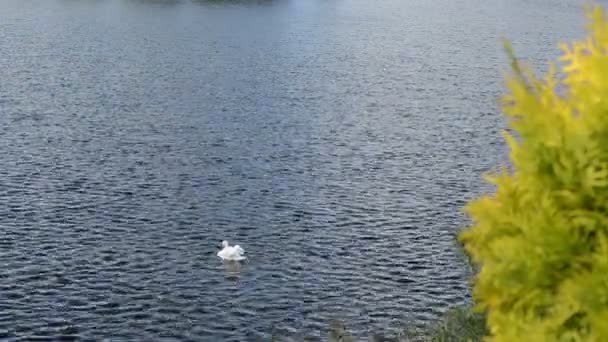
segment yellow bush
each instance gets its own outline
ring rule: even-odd
[[[479,308],[486,311],[490,334],[488,341],[608,341],[608,21],[600,6],[587,8],[589,37],[570,46],[564,45],[562,63],[552,67],[545,79],[536,78],[531,71],[513,58],[513,75],[507,79],[509,93],[504,99],[503,107],[513,133],[505,133],[505,139],[510,149],[511,167],[486,178],[497,187],[495,194],[474,200],[465,208],[473,220],[473,226],[459,235],[466,250],[480,269],[475,283],[474,294]]]

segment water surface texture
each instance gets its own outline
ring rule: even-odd
[[[370,329],[397,330],[405,320],[419,325],[437,318],[447,307],[468,302],[470,271],[452,236],[467,222],[459,210],[471,197],[488,190],[478,176],[506,159],[499,133],[505,125],[496,104],[502,89],[500,68],[507,65],[501,49],[500,37],[510,37],[521,55],[538,64],[557,55],[556,42],[582,36],[582,12],[579,1],[325,0],[228,1],[92,0],[1,0],[0,13],[0,337],[79,337],[83,339],[238,341],[267,339],[273,331],[283,334],[302,334],[321,341],[331,318],[343,318],[360,338]],[[240,267],[223,265],[215,255],[222,239],[239,242],[246,250],[251,262]]]

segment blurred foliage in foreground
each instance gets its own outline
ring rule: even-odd
[[[466,250],[480,269],[475,283],[474,294],[479,309],[487,313],[490,341],[608,341],[608,21],[600,6],[587,8],[589,36],[585,40],[562,46],[563,56],[542,79],[536,77],[529,67],[522,65],[507,46],[512,58],[513,75],[507,81],[509,93],[504,99],[503,109],[510,122],[511,133],[504,133],[510,151],[511,168],[486,178],[496,186],[496,193],[473,201],[466,209],[475,224],[459,236]]]

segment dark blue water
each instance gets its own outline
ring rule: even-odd
[[[478,175],[506,160],[499,132],[505,126],[496,103],[502,90],[500,69],[505,65],[499,37],[510,37],[521,55],[538,64],[557,55],[556,42],[582,36],[582,12],[578,1],[381,0],[173,1],[145,0],[67,1],[2,0],[0,12],[0,337],[78,337],[82,339],[244,341],[267,338],[273,332],[323,339],[330,318],[343,318],[358,336],[365,336],[368,329],[397,330],[407,321],[417,325],[434,319],[450,306],[468,302],[470,271],[452,237],[467,222],[459,210],[473,196],[487,190]],[[251,262],[240,267],[223,265],[214,254],[223,238],[238,243],[246,249]]]

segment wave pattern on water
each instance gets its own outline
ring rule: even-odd
[[[499,94],[500,36],[509,33],[524,56],[541,59],[554,52],[549,47],[566,36],[579,35],[578,14],[567,1],[510,1],[508,10],[498,1],[337,1],[85,1],[29,2],[10,0],[0,3],[0,289],[0,338],[50,338],[241,341],[267,338],[274,331],[321,339],[331,318],[343,319],[362,337],[368,328],[398,330],[404,320],[420,324],[434,319],[449,306],[468,302],[470,272],[452,236],[467,223],[459,210],[472,197],[486,190],[478,175],[506,159],[498,133],[504,125],[494,102]],[[247,264],[223,266],[215,255],[217,245],[223,238],[243,245],[251,261]],[[542,33],[535,15],[545,13]]]

